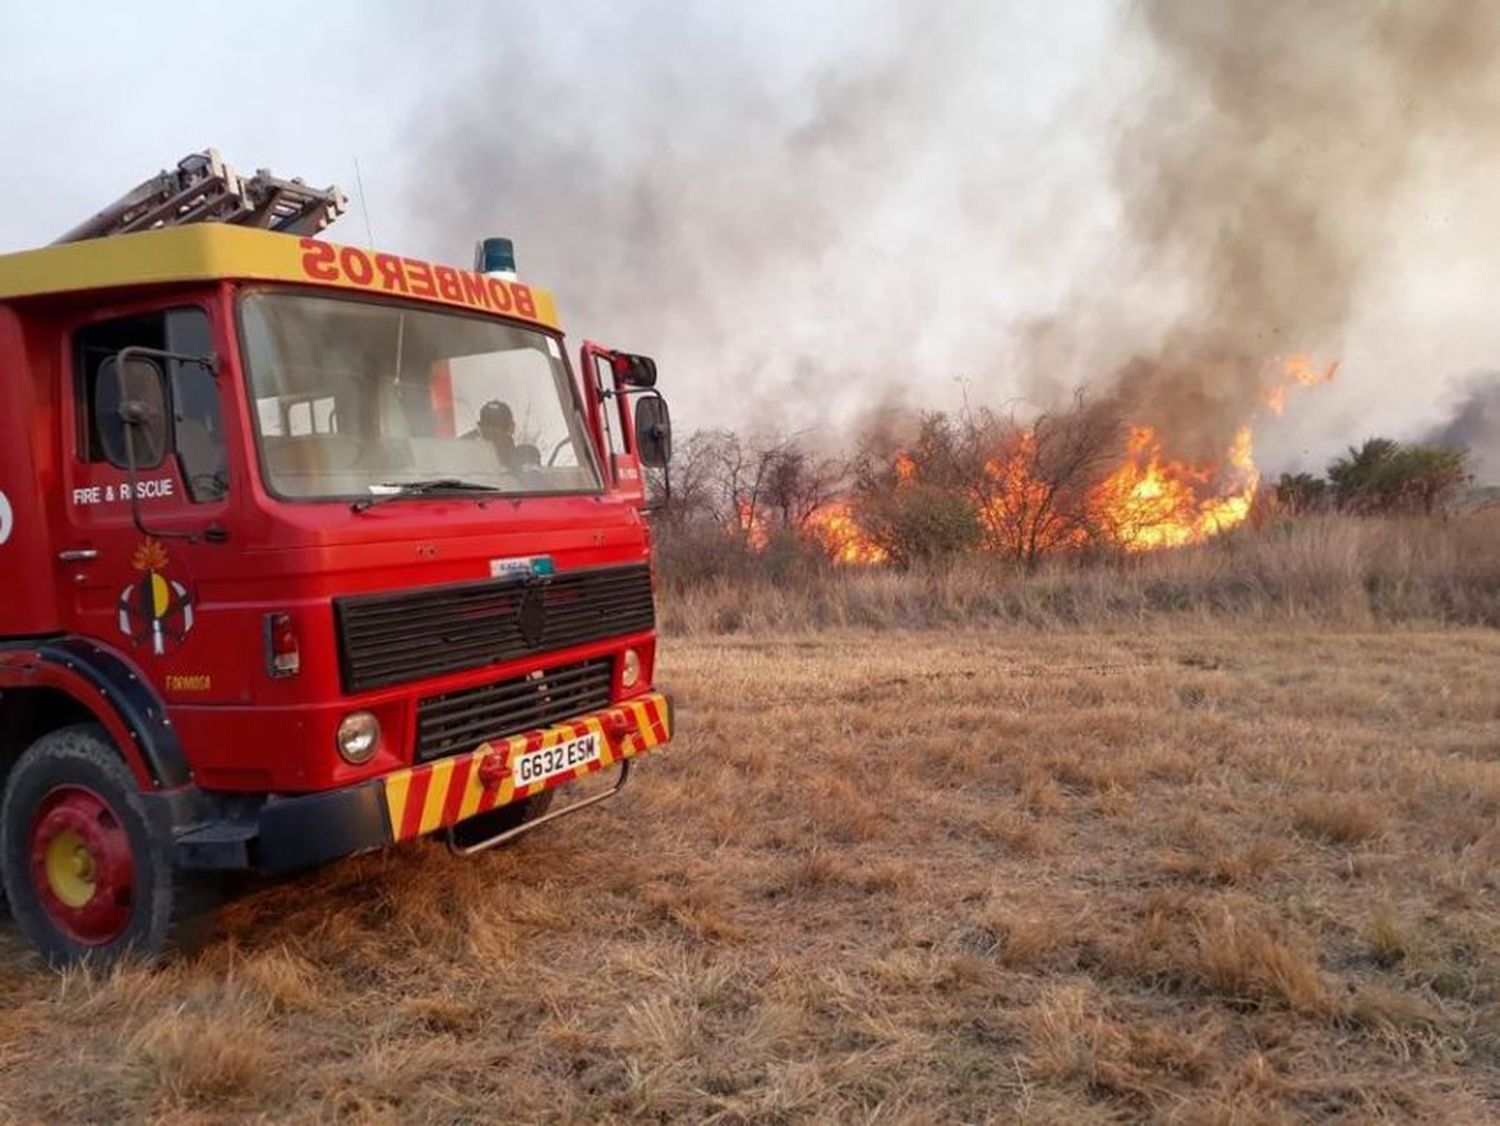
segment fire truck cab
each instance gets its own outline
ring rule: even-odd
[[[343,198],[293,181],[236,177],[210,150],[146,184],[57,244],[0,258],[0,873],[13,921],[52,962],[165,950],[216,872],[293,870],[434,833],[459,852],[478,851],[618,792],[632,759],[670,739],[670,701],[654,687],[655,629],[645,473],[670,459],[670,420],[649,359],[586,343],[572,367],[550,293],[520,281],[494,241],[472,271],[317,239]],[[554,788],[610,767],[616,784],[548,811]]]

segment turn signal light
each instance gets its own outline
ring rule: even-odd
[[[292,615],[284,612],[266,614],[264,622],[266,665],[268,675],[274,678],[296,675],[300,670],[300,644]]]

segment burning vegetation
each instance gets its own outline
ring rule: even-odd
[[[1028,566],[1049,555],[1112,552],[1136,553],[1200,544],[1251,519],[1262,491],[1250,422],[1236,426],[1218,456],[1199,460],[1174,455],[1172,435],[1150,422],[1130,421],[1118,401],[1079,396],[1065,409],[1040,413],[1026,421],[985,409],[923,415],[900,426],[867,432],[848,461],[813,456],[798,437],[755,444],[727,431],[702,432],[689,441],[664,521],[715,524],[723,535],[756,552],[774,551],[788,539],[817,546],[834,564],[906,566],[970,550],[995,554]],[[1280,414],[1292,389],[1328,382],[1338,366],[1297,354],[1268,367],[1261,396],[1262,416]]]

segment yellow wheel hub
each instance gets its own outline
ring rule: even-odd
[[[45,859],[46,875],[52,891],[67,907],[80,908],[91,899],[95,890],[94,874],[95,866],[94,856],[80,836],[68,831],[64,831],[57,834],[47,845]]]

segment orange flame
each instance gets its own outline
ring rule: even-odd
[[[769,541],[769,531],[763,513],[754,511],[748,502],[741,502],[738,507],[738,530],[746,544],[757,551],[763,550]]]
[[[1084,495],[1060,499],[1057,484],[1039,469],[1037,435],[1022,429],[1005,450],[985,463],[986,481],[972,494],[990,547],[1015,551],[1026,556],[1105,545],[1135,552],[1199,544],[1240,525],[1250,518],[1260,484],[1260,473],[1254,461],[1252,427],[1239,426],[1221,460],[1197,462],[1168,458],[1164,439],[1154,427],[1142,424],[1131,427],[1117,468]],[[848,504],[837,502],[821,508],[808,523],[808,530],[823,543],[831,559],[844,565],[888,562],[888,553],[869,539]],[[1293,387],[1315,387],[1335,379],[1340,361],[1319,362],[1301,352],[1276,360],[1262,398],[1263,405],[1279,416]],[[918,481],[922,469],[910,454],[902,451],[892,463],[898,489]],[[767,539],[765,528],[741,512],[741,528],[751,546],[763,547]]]
[[[975,493],[979,517],[991,546],[1029,556],[1086,548],[1094,544],[1110,545],[1134,552],[1201,543],[1244,522],[1249,517],[1261,478],[1253,458],[1252,432],[1248,426],[1239,428],[1222,460],[1199,463],[1169,459],[1157,430],[1144,425],[1131,428],[1118,468],[1074,502],[1056,497],[1057,485],[1038,470],[1036,434],[1028,429],[1019,433],[1008,450],[986,463],[987,483]],[[809,524],[834,561],[851,565],[887,562],[888,554],[868,539],[846,503],[834,503],[818,511]],[[914,479],[915,464],[904,456],[897,461],[898,487]],[[904,474],[899,467],[905,463],[913,468]]]
[[[1251,429],[1240,427],[1226,456],[1227,472],[1215,462],[1201,464],[1163,459],[1161,442],[1154,428],[1143,426],[1132,429],[1125,462],[1092,492],[1090,500],[1103,536],[1127,550],[1137,551],[1197,544],[1240,524],[1249,516],[1259,483],[1259,474],[1253,462]]]
[[[1036,434],[1031,429],[1020,433],[1004,453],[986,463],[985,470],[989,480],[978,500],[980,519],[992,543],[1003,545],[1028,544],[1040,551],[1085,547],[1088,541],[1088,530],[1078,522],[1056,519],[1057,508],[1052,502],[1053,487],[1038,473]]]
[[[1294,386],[1312,387],[1331,381],[1336,375],[1341,361],[1334,360],[1321,367],[1317,366],[1311,356],[1305,353],[1298,353],[1283,358],[1278,365],[1279,370],[1274,381],[1264,393],[1263,402],[1276,415],[1281,415],[1285,408],[1289,391]]]
[[[808,530],[822,542],[830,558],[836,563],[866,565],[886,562],[889,557],[885,549],[872,541],[858,524],[849,505],[841,503],[834,503],[817,510],[808,521]]]

